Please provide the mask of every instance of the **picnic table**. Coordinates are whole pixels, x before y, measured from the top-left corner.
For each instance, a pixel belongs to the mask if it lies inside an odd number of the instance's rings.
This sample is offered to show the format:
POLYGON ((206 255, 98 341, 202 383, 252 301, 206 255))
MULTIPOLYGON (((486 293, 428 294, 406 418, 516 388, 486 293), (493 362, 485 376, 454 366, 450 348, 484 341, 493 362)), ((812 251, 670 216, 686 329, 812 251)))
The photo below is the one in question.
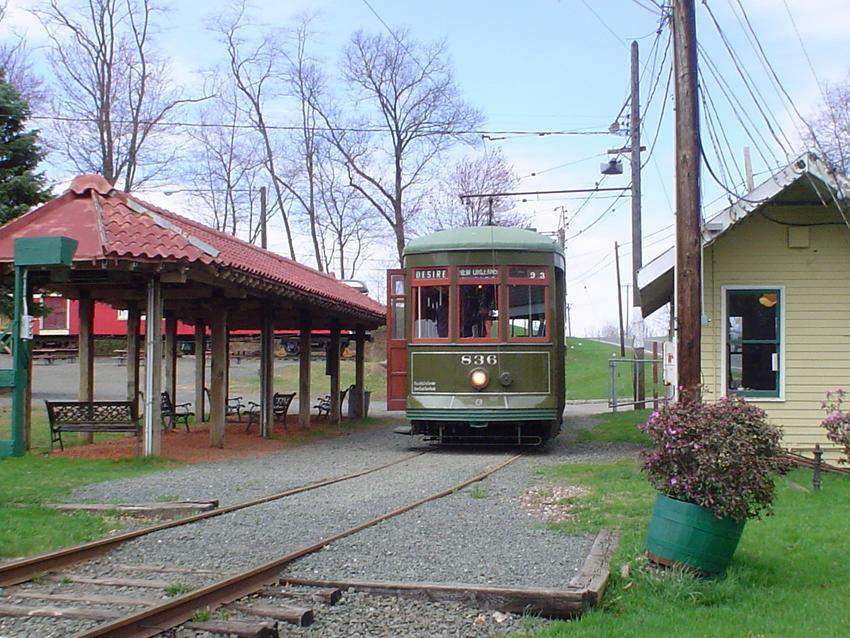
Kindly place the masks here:
POLYGON ((52 364, 54 360, 61 359, 74 359, 78 354, 77 348, 39 348, 33 350, 32 355, 33 362, 38 361, 45 361, 49 364, 52 364))

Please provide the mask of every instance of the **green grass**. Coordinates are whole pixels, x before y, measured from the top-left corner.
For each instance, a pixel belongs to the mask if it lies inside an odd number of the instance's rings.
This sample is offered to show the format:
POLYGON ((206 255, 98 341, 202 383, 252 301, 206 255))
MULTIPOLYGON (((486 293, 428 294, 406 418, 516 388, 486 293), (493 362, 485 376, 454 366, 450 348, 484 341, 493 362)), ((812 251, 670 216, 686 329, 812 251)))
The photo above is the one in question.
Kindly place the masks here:
POLYGON ((604 638, 620 636, 655 638, 659 636, 805 638, 815 635, 839 635, 846 624, 844 618, 850 590, 846 564, 847 522, 850 518, 850 478, 826 474, 822 491, 811 492, 811 471, 797 470, 777 480, 776 516, 748 522, 740 545, 725 579, 703 580, 677 570, 655 573, 644 568, 643 543, 655 494, 634 460, 602 465, 560 465, 541 471, 547 480, 587 487, 588 493, 570 500, 577 518, 550 526, 566 534, 592 533, 605 526, 621 529, 621 542, 612 562, 612 578, 601 607, 572 622, 557 622, 527 634, 540 638, 604 638), (628 564, 628 574, 620 572, 628 564))
POLYGON ((576 442, 610 442, 631 443, 641 445, 650 445, 649 439, 637 426, 647 420, 652 410, 647 409, 634 411, 630 410, 613 413, 606 413, 586 418, 592 424, 589 428, 576 430, 576 442))
POLYGON ((58 512, 43 504, 60 501, 74 488, 90 483, 147 473, 175 465, 158 459, 89 460, 31 455, 0 460, 0 557, 24 556, 91 540, 102 536, 111 529, 121 525, 119 521, 107 515, 101 516, 81 512, 70 514, 58 512))
MULTIPOLYGON (((612 356, 619 357, 619 347, 590 339, 570 337, 566 341, 566 398, 572 400, 606 400, 609 395, 610 375, 608 363, 612 356)), ((617 378, 618 398, 629 398, 633 396, 631 366, 619 365, 617 369, 617 378)), ((651 383, 652 375, 650 366, 645 366, 646 392, 647 396, 651 396, 651 383)), ((631 348, 626 348, 627 357, 632 356, 631 348)))
MULTIPOLYGON (((365 388, 372 392, 371 397, 376 400, 386 400, 386 370, 379 362, 365 362, 365 388)), ((278 392, 297 392, 298 386, 298 365, 296 364, 278 365, 275 372, 274 388, 278 392)), ((325 373, 325 361, 311 361, 311 393, 314 398, 327 394, 329 390, 330 379, 325 373)), ((238 380, 234 375, 231 380, 231 395, 244 393, 246 400, 256 400, 259 395, 259 375, 253 375, 238 380)), ((345 389, 354 383, 355 373, 354 360, 345 360, 340 362, 340 388, 345 389)))

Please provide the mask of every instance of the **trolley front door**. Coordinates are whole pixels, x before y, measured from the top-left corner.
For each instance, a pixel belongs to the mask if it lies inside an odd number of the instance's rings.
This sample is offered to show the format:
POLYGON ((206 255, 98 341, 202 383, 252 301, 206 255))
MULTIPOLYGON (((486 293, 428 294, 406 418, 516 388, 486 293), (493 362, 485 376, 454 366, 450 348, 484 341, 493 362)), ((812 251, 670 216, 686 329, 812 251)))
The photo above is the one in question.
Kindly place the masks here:
POLYGON ((387 270, 387 409, 392 412, 406 409, 407 385, 407 345, 405 331, 405 271, 401 269, 387 270))

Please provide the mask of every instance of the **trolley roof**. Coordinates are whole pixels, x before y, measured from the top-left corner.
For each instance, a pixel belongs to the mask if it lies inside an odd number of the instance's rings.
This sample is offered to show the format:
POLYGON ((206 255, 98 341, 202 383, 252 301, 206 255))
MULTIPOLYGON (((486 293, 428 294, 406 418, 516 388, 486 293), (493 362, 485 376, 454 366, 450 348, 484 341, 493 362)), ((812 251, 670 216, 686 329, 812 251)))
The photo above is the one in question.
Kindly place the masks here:
POLYGON ((492 250, 517 250, 535 252, 549 252, 563 255, 563 250, 557 242, 550 238, 530 230, 492 226, 466 227, 440 231, 411 241, 404 247, 404 255, 451 251, 492 250))

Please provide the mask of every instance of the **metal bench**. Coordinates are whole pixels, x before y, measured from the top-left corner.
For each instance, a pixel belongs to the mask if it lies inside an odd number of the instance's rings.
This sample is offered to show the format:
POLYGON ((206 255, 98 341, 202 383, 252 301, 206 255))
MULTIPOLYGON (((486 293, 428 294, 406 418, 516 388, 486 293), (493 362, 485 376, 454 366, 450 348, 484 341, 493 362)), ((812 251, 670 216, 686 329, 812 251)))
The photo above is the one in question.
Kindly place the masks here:
MULTIPOLYGON (((286 428, 286 417, 290 406, 297 393, 274 393, 273 398, 273 419, 276 421, 282 419, 284 428, 286 428)), ((259 423, 259 419, 261 407, 259 403, 253 401, 249 401, 245 413, 248 417, 248 421, 245 432, 248 432, 253 422, 259 423)))
POLYGON ((188 422, 189 418, 194 416, 194 412, 190 410, 191 403, 174 404, 171 399, 169 392, 166 391, 161 393, 161 417, 163 427, 174 430, 181 420, 185 426, 186 432, 190 431, 188 422))
POLYGON ((136 405, 128 401, 95 401, 91 402, 71 401, 45 401, 51 434, 51 450, 57 441, 63 451, 62 433, 67 432, 97 433, 104 432, 133 433, 138 437, 140 433, 140 425, 136 405))
MULTIPOLYGON (((313 406, 317 411, 319 417, 324 416, 329 417, 331 406, 331 395, 329 394, 321 397, 317 400, 317 404, 313 406)), ((340 415, 342 412, 342 408, 349 391, 353 389, 356 385, 352 384, 351 386, 340 392, 340 401, 339 399, 340 415)))

